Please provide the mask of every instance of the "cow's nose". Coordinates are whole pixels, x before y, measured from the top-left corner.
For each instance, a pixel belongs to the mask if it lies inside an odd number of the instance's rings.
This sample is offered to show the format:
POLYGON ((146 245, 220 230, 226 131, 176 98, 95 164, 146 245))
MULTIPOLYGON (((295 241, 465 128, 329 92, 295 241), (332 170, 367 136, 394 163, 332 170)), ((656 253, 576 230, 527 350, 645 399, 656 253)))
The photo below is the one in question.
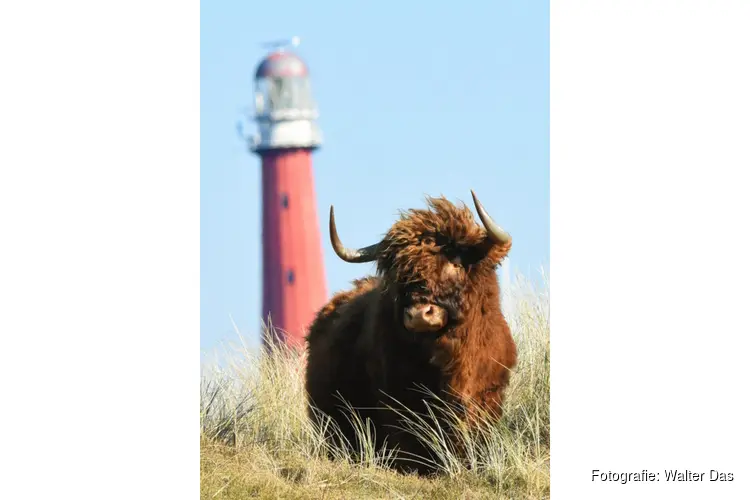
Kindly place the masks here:
POLYGON ((439 330, 445 326, 447 317, 446 311, 441 307, 434 304, 420 304, 409 307, 404 310, 404 324, 407 329, 414 332, 430 332, 439 330))

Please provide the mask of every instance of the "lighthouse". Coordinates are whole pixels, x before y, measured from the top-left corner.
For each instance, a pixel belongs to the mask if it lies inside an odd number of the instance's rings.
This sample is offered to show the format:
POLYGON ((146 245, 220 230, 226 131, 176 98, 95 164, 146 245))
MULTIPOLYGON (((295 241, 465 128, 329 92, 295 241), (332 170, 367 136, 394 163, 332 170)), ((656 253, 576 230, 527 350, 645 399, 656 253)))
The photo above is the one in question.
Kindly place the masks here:
POLYGON ((254 80, 254 119, 257 125, 257 133, 247 138, 249 150, 260 157, 262 173, 262 275, 263 285, 262 318, 273 326, 273 340, 295 347, 301 347, 307 329, 327 297, 320 230, 318 222, 312 160, 312 153, 321 146, 322 138, 317 123, 318 111, 312 95, 308 69, 303 60, 286 46, 280 46, 273 49, 258 65, 254 80))

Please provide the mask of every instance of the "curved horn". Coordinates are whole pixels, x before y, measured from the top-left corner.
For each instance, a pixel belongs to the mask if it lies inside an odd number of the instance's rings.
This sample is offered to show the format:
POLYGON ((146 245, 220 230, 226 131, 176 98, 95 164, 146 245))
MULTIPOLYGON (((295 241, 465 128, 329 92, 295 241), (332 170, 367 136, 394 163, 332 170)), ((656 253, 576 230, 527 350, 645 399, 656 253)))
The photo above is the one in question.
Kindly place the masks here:
POLYGON ((493 221, 480 202, 473 189, 471 192, 476 209, 480 219, 491 239, 497 243, 505 245, 511 241, 511 237, 503 228, 493 221))
POLYGON ((347 248, 343 245, 337 233, 334 214, 334 209, 332 205, 330 209, 329 226, 330 239, 333 248, 337 255, 343 260, 350 263, 361 263, 370 262, 376 260, 379 243, 355 250, 347 248))

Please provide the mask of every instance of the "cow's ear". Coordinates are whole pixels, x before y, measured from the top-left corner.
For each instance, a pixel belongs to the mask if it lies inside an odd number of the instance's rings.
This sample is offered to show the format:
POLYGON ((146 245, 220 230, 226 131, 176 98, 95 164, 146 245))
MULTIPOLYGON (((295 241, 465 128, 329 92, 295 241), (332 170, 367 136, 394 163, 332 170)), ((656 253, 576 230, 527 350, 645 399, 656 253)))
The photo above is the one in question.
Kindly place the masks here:
POLYGON ((487 253, 486 261, 487 260, 495 265, 499 265, 502 261, 508 254, 513 243, 509 242, 504 244, 492 243, 492 244, 487 253))
POLYGON ((482 255, 481 256, 476 263, 480 265, 485 269, 490 269, 494 268, 501 263, 508 253, 512 242, 510 242, 503 244, 497 243, 489 238, 485 238, 482 242, 474 247, 478 255, 482 255))
POLYGON ((385 275, 389 269, 392 269, 394 265, 394 261, 393 256, 389 251, 383 251, 378 255, 377 264, 377 270, 381 275, 385 275))

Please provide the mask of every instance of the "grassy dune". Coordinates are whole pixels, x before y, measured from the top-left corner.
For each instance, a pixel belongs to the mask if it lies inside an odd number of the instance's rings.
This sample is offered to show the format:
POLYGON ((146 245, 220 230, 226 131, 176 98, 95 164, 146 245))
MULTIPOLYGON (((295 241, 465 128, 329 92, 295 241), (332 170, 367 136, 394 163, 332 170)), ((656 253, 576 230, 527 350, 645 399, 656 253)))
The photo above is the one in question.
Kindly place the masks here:
MULTIPOLYGON (((269 354, 247 350, 242 343, 226 353, 222 363, 202 367, 201 400, 201 499, 289 498, 294 499, 422 498, 428 499, 495 498, 548 498, 550 489, 549 360, 549 281, 539 288, 518 275, 511 287, 513 308, 507 316, 518 346, 519 362, 511 379, 502 419, 498 422, 487 418, 477 431, 469 432, 456 422, 463 448, 468 451, 468 462, 459 460, 448 442, 424 424, 428 416, 406 415, 411 421, 405 425, 433 448, 442 474, 430 479, 400 475, 385 468, 390 458, 369 447, 356 462, 328 444, 309 423, 306 414, 302 358, 280 348, 269 354), (331 461, 324 457, 331 451, 337 458, 331 461)), ((370 442, 366 426, 362 426, 361 443, 370 442)), ((444 408, 435 408, 435 413, 451 410, 444 408)))

